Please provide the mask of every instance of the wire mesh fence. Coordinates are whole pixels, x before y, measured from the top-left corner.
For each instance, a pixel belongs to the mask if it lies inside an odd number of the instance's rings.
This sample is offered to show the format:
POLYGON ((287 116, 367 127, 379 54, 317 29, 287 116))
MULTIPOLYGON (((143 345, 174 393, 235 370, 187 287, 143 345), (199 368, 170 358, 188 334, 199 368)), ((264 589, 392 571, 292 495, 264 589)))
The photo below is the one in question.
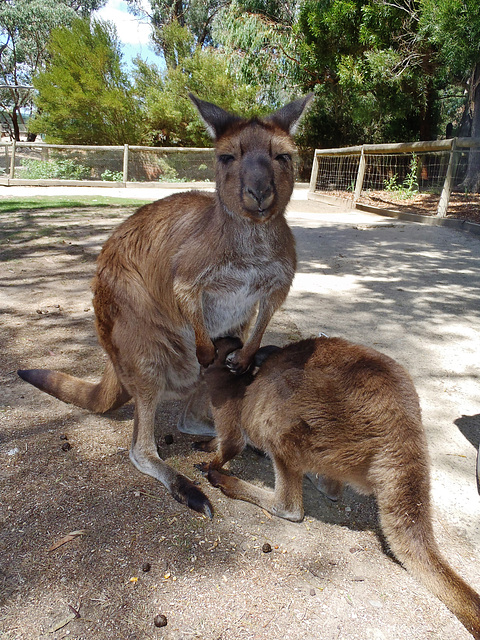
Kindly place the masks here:
POLYGON ((100 183, 113 182, 121 183, 148 182, 212 182, 215 178, 215 157, 213 148, 198 149, 194 148, 155 148, 124 145, 115 147, 60 145, 48 145, 41 143, 4 143, 0 145, 0 183, 14 184, 19 182, 35 184, 39 181, 75 181, 100 183))
POLYGON ((326 155, 318 159, 320 164, 315 186, 315 190, 319 192, 325 192, 342 197, 349 197, 353 198, 360 159, 360 155, 326 155))
MULTIPOLYGON (((92 183, 106 186, 110 183, 162 183, 215 182, 215 149, 206 148, 123 146, 108 146, 52 145, 39 142, 0 142, 0 185, 27 184, 53 184, 92 183)), ((305 158, 296 153, 294 160, 297 179, 305 174, 305 158)))
POLYGON ((316 150, 310 185, 310 193, 314 196, 334 196, 350 202, 352 206, 369 206, 439 216, 461 216, 480 223, 480 196, 478 192, 480 185, 480 140, 466 138, 420 143, 410 143, 386 145, 368 145, 340 149, 316 150))

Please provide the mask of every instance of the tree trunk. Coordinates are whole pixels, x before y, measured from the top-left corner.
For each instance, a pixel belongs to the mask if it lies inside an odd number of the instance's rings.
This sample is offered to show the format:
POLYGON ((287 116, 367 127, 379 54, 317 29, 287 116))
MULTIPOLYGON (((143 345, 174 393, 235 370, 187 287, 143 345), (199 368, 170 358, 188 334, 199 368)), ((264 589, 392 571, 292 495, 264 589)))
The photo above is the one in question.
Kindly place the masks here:
MULTIPOLYGON (((480 63, 477 63, 472 72, 469 87, 468 104, 467 102, 466 109, 471 120, 471 128, 470 137, 475 138, 480 137, 480 63)), ((469 153, 467 171, 464 180, 457 188, 464 191, 471 192, 480 192, 480 149, 471 149, 469 153)))
POLYGON ((434 108, 436 96, 433 86, 432 81, 429 81, 426 91, 425 102, 425 106, 421 115, 420 128, 420 141, 428 141, 433 139, 434 135, 433 131, 434 127, 434 108))
POLYGON ((13 129, 13 136, 15 140, 15 141, 19 142, 20 140, 20 131, 18 119, 18 114, 17 107, 13 105, 11 116, 12 123, 13 129))

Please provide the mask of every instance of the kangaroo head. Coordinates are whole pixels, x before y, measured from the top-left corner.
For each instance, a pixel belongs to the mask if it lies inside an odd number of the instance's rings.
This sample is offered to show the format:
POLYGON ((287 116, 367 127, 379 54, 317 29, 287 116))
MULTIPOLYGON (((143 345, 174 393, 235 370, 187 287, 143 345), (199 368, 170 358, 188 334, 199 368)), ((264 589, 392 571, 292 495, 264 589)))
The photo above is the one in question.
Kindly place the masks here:
POLYGON ((267 221, 284 212, 292 193, 294 185, 294 167, 292 158, 295 148, 292 136, 308 103, 313 98, 312 94, 291 103, 266 117, 247 120, 225 111, 216 105, 201 100, 190 94, 191 99, 197 108, 216 144, 216 155, 217 159, 216 178, 217 192, 220 202, 229 214, 242 216, 259 223, 267 221))

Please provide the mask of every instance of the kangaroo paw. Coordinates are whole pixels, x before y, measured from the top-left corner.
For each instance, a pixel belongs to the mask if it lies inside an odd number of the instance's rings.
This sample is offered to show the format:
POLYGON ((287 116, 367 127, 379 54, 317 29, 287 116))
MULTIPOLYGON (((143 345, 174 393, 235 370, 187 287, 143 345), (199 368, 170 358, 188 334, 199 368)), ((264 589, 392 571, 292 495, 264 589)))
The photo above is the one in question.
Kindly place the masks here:
POLYGON ((200 471, 204 477, 206 477, 209 471, 209 463, 205 462, 200 462, 202 463, 194 464, 194 467, 200 471))
POLYGON ((229 354, 226 359, 225 362, 226 367, 235 375, 242 375, 250 368, 251 360, 242 359, 242 350, 237 350, 229 354))

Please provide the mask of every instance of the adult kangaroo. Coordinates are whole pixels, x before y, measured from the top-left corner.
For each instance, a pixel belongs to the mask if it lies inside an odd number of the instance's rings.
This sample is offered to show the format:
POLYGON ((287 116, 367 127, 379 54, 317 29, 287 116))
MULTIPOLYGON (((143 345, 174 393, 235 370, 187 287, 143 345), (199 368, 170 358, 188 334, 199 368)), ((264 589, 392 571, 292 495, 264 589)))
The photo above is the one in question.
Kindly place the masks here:
POLYGON ((210 516, 213 511, 208 499, 191 481, 174 470, 159 457, 154 436, 155 410, 159 400, 191 394, 183 427, 185 431, 206 406, 198 389, 200 366, 205 367, 214 360, 215 350, 212 339, 231 334, 244 337, 258 309, 254 326, 244 346, 233 355, 229 366, 237 372, 245 371, 258 348, 267 324, 287 295, 296 269, 296 257, 293 236, 283 216, 294 187, 293 142, 291 137, 312 94, 293 102, 266 117, 246 120, 190 95, 216 144, 216 193, 193 191, 173 195, 141 207, 117 228, 105 244, 98 259, 96 275, 93 281, 93 300, 98 338, 109 357, 101 382, 94 384, 52 370, 26 370, 18 372, 21 378, 61 400, 100 413, 119 407, 132 397, 135 403, 134 426, 130 457, 137 469, 161 481, 176 500, 210 516))
POLYGON ((212 441, 203 444, 203 450, 217 450, 211 462, 201 467, 212 484, 228 496, 256 504, 272 514, 294 521, 303 519, 302 479, 306 472, 322 474, 332 486, 348 483, 361 492, 376 496, 383 532, 396 558, 452 611, 475 638, 480 640, 480 596, 456 574, 441 555, 433 535, 430 500, 429 460, 417 393, 407 372, 392 359, 372 349, 337 338, 308 339, 283 347, 262 347, 253 362, 260 366, 257 373, 248 372, 242 376, 234 376, 224 363, 227 355, 240 347, 238 338, 224 338, 216 342, 218 352, 215 361, 205 372, 218 436, 212 441), (225 463, 243 449, 247 440, 270 456, 275 470, 275 491, 266 490, 219 471, 225 463))

